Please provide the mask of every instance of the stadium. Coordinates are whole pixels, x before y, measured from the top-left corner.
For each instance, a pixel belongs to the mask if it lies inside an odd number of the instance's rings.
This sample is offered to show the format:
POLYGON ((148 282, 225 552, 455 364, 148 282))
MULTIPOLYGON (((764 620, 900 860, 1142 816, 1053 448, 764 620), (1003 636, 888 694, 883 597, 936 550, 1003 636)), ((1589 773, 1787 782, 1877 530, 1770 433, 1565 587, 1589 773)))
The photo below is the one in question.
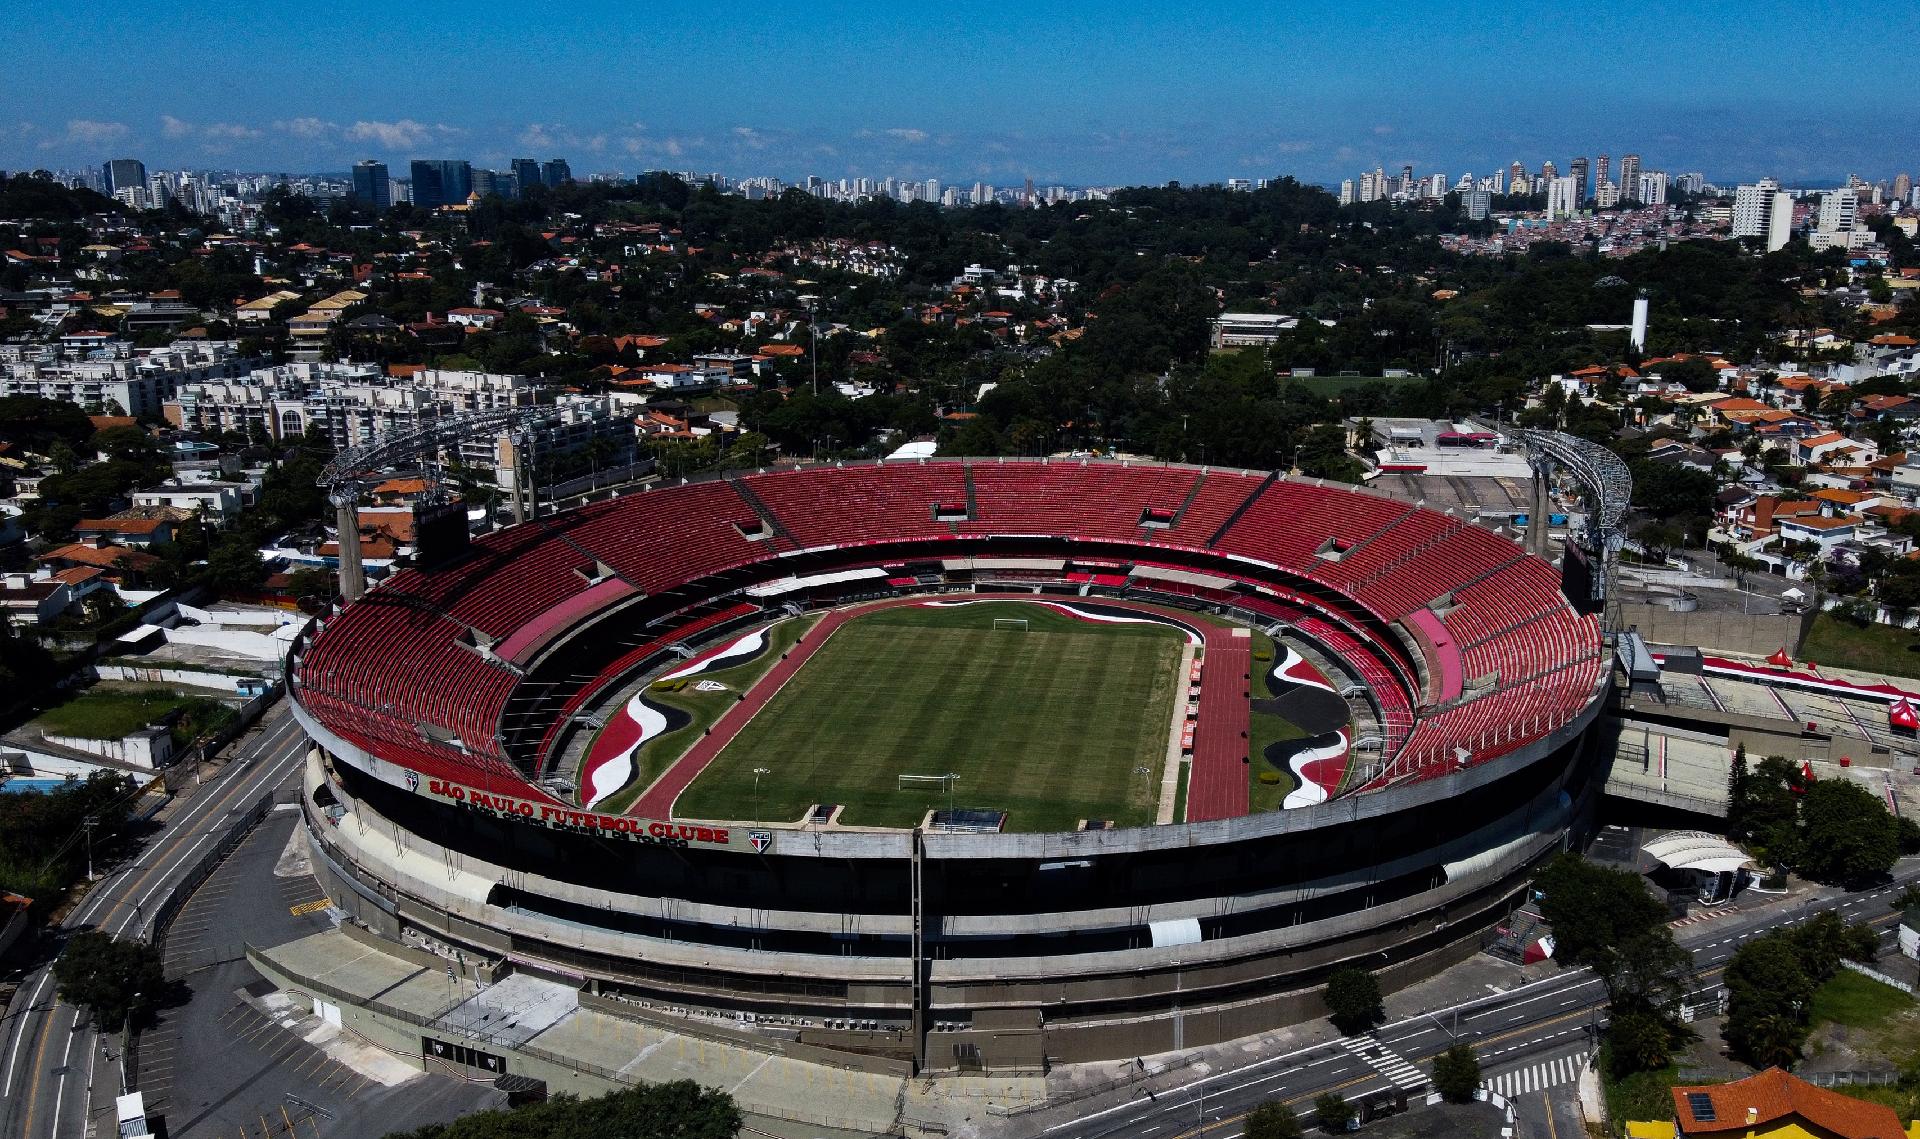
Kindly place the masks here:
POLYGON ((1135 1056, 1246 1035, 1321 1014, 1316 986, 1344 963, 1373 969, 1391 986, 1430 974, 1474 949, 1599 795, 1587 737, 1611 682, 1586 556, 1574 545, 1558 568, 1500 533, 1400 499, 1277 473, 1076 458, 874 461, 757 471, 665 484, 506 527, 410 568, 312 622, 288 659, 296 715, 312 739, 305 810, 321 883, 352 920, 395 942, 504 962, 670 1015, 703 1018, 775 1041, 912 1063, 918 1071, 1037 1071, 1052 1063, 1135 1056))

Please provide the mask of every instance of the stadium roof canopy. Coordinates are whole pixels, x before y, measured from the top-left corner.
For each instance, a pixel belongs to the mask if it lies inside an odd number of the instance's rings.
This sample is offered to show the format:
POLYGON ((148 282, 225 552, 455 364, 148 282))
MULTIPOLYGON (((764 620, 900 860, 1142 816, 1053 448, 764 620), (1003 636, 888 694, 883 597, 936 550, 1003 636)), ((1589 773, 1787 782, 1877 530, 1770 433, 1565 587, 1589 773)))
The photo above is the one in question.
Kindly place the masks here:
POLYGON ((1643 845, 1642 849, 1660 862, 1674 869, 1692 869, 1712 873, 1723 873, 1735 871, 1749 864, 1751 860, 1744 852, 1720 836, 1698 831, 1679 831, 1666 834, 1643 845))

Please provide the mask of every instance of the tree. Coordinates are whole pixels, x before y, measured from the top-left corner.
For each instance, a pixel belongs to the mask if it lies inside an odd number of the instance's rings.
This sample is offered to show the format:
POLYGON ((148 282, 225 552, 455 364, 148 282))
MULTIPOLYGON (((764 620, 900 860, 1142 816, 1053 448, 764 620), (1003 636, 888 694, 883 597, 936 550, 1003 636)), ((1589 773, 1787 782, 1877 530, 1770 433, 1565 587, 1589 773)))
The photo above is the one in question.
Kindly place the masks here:
POLYGON ((267 569, 254 545, 245 534, 237 532, 223 536, 210 552, 207 570, 209 582, 216 587, 244 590, 258 588, 267 578, 267 569))
POLYGON ((166 986, 161 956, 155 948, 143 942, 119 939, 101 931, 86 931, 72 935, 53 967, 60 998, 88 1010, 101 1030, 117 1031, 130 1017, 137 1020, 158 1005, 166 986))
POLYGON ((1317 1097, 1315 1101, 1315 1116, 1317 1125, 1323 1130, 1330 1133, 1340 1133, 1347 1130, 1356 1113, 1352 1104, 1336 1093, 1328 1092, 1317 1097))
POLYGON ((1434 1062, 1434 1089, 1451 1103, 1467 1103, 1473 1100, 1481 1082, 1480 1064, 1471 1045, 1456 1043, 1438 1055, 1434 1062))
POLYGON ((1623 1078, 1636 1072, 1662 1069, 1672 1060, 1673 1031, 1667 1021, 1659 1015, 1645 1011, 1635 1011, 1613 1016, 1608 1027, 1608 1062, 1615 1078, 1623 1078))
POLYGON ((668 1083, 623 1089, 594 1099, 577 1099, 568 1095, 510 1110, 472 1113, 445 1124, 431 1124, 406 1133, 395 1133, 390 1139, 559 1139, 591 1136, 595 1139, 731 1139, 741 1128, 742 1115, 731 1096, 717 1089, 705 1088, 688 1079, 668 1083))
POLYGON ((1365 1032, 1384 1019, 1383 1000, 1377 980, 1372 974, 1354 967, 1343 967, 1330 975, 1324 994, 1324 999, 1334 1024, 1343 1034, 1352 1035, 1365 1032))
POLYGON ((1772 1065, 1790 1066, 1798 1057, 1807 1034, 1807 1018, 1816 982, 1808 976, 1792 938, 1777 932, 1751 941, 1737 951, 1724 973, 1729 994, 1728 1017, 1722 1034, 1736 1055, 1761 1068, 1772 1065))
POLYGON ((1769 756, 1739 782, 1730 801, 1729 828, 1731 834, 1753 846, 1756 852, 1775 865, 1790 866, 1796 863, 1800 845, 1798 828, 1799 792, 1803 789, 1800 769, 1781 756, 1769 756))
POLYGON ((1806 876, 1820 882, 1857 886, 1885 877, 1899 856, 1899 825, 1876 796, 1848 780, 1825 780, 1812 785, 1802 797, 1800 814, 1801 848, 1798 869, 1806 876))
POLYGON ((1603 971, 1613 966, 1617 948, 1634 936, 1664 925, 1667 915, 1665 907, 1648 893, 1637 874, 1596 865, 1568 851, 1560 855, 1537 876, 1534 887, 1542 893, 1542 914, 1554 929, 1557 959, 1569 966, 1591 966, 1603 971))
POLYGON ((1298 1118, 1290 1107, 1280 1100, 1272 1099, 1257 1106, 1246 1116, 1244 1139, 1299 1139, 1303 1132, 1298 1118))
POLYGON ((1718 386, 1718 374, 1709 361, 1698 356, 1670 362, 1661 365, 1658 373, 1663 380, 1682 384, 1689 392, 1698 393, 1716 390, 1718 386))

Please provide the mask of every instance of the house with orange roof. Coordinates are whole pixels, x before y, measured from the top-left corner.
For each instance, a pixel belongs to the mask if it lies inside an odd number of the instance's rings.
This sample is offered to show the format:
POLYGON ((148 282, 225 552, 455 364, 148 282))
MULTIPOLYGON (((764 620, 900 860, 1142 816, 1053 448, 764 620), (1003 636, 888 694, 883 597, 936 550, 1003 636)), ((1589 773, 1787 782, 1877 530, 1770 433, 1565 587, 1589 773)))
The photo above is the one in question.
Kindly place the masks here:
POLYGON ((164 545, 172 541, 174 526, 172 520, 156 517, 135 517, 131 518, 85 519, 75 524, 75 533, 78 540, 120 545, 136 549, 145 549, 152 546, 164 545))
POLYGON ((75 542, 48 551, 36 558, 42 565, 55 571, 76 567, 90 567, 98 569, 110 580, 118 581, 142 577, 160 563, 160 559, 151 554, 117 545, 75 542))
POLYGON ((1745 1078, 1714 1085, 1684 1085, 1672 1087, 1673 1122, 1628 1122, 1628 1139, 1681 1139, 1708 1135, 1720 1139, 1918 1139, 1920 1124, 1904 1123, 1892 1108, 1816 1086, 1776 1067, 1745 1078))
POLYGON ((1837 432, 1828 432, 1800 439, 1796 444, 1792 453, 1795 461, 1801 465, 1829 464, 1866 465, 1878 457, 1877 446, 1870 440, 1853 439, 1837 432))

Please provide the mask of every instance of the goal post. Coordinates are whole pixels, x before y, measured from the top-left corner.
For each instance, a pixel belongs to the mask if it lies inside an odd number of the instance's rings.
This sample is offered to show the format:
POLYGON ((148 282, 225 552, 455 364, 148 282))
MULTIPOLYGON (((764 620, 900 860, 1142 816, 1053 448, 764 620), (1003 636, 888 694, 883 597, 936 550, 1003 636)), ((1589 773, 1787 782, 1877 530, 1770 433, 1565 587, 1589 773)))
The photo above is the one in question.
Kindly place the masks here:
POLYGON ((961 776, 953 771, 939 774, 898 774, 897 791, 943 791, 947 798, 949 813, 953 807, 954 788, 961 776))
POLYGON ((1025 632, 1029 630, 1029 622, 1027 618, 994 618, 992 626, 994 630, 1009 630, 1025 632))

